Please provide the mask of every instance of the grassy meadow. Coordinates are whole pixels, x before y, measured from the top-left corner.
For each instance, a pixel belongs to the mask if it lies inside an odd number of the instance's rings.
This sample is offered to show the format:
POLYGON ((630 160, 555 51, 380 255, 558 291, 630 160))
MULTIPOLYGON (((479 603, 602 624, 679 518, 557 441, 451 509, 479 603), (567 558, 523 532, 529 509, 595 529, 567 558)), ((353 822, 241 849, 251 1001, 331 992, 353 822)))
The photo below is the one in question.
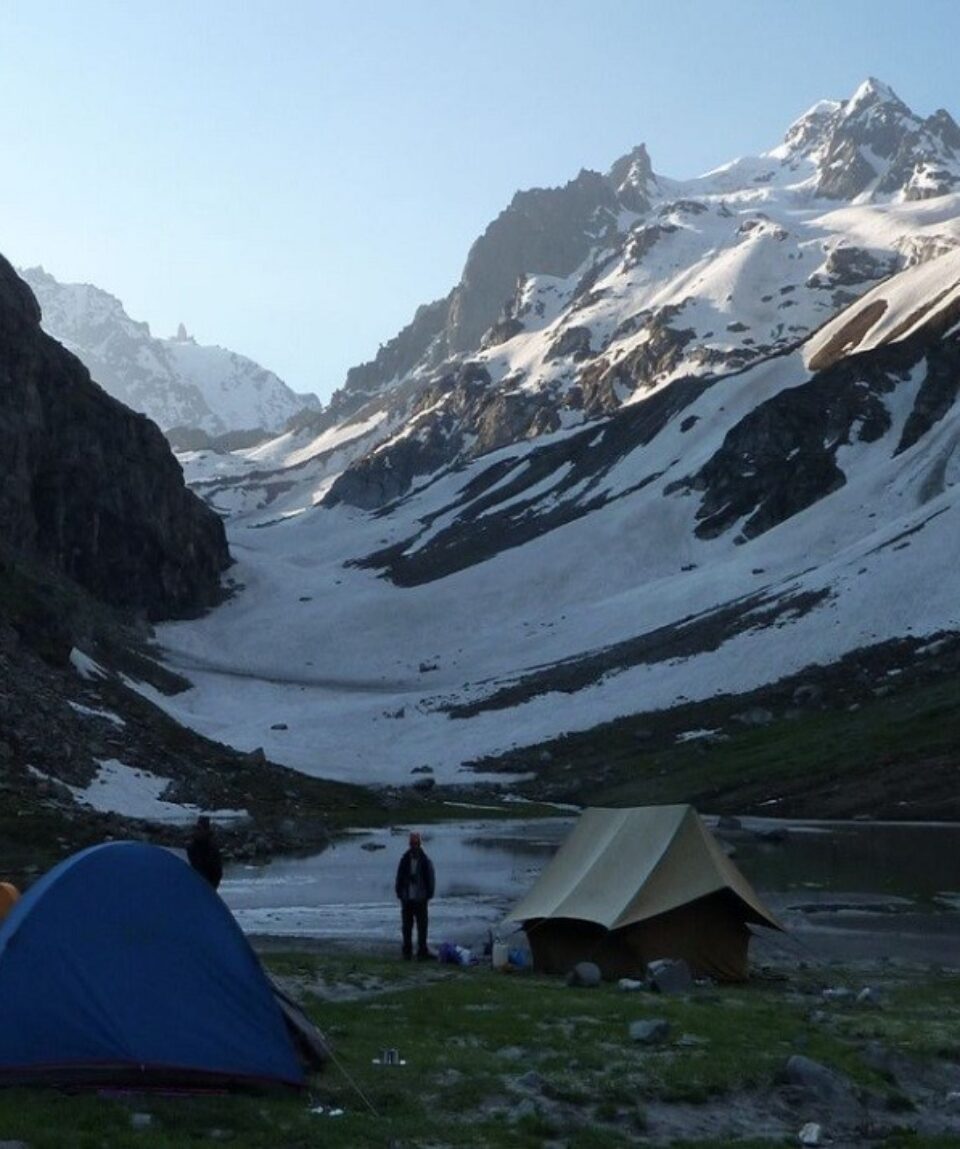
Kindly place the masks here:
POLYGON ((335 1046, 334 1059, 302 1095, 91 1095, 22 1090, 0 1091, 0 1143, 22 1142, 31 1149, 181 1149, 211 1142, 252 1149, 308 1147, 567 1147, 571 1149, 649 1144, 722 1147, 795 1145, 798 1128, 818 1112, 816 1104, 792 1103, 782 1084, 785 1061, 798 1052, 842 1074, 869 1114, 871 1144, 920 1149, 958 1145, 957 1136, 910 1130, 930 1101, 932 1082, 941 1090, 960 1064, 960 978, 945 973, 909 974, 890 969, 877 981, 878 1005, 824 999, 823 988, 864 984, 839 970, 767 971, 742 987, 698 987, 689 995, 665 997, 645 992, 622 992, 614 983, 595 989, 569 989, 561 979, 520 972, 412 963, 372 956, 288 952, 264 958, 272 973, 302 1001, 335 1046), (670 1028, 662 1044, 642 1045, 629 1038, 631 1021, 664 1019, 670 1028), (910 1072, 879 1069, 870 1051, 879 1047, 910 1072), (396 1048, 407 1064, 383 1067, 374 1061, 384 1047, 396 1048))

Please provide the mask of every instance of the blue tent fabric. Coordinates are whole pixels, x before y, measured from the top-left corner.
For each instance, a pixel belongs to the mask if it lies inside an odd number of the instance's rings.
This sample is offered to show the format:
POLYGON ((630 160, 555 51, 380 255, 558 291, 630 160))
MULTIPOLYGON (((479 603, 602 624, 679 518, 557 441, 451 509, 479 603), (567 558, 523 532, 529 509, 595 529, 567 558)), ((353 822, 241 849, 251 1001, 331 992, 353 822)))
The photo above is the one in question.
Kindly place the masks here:
POLYGON ((27 890, 0 927, 0 1082, 141 1082, 160 1085, 304 1085, 302 1066, 260 962, 222 900, 192 868, 170 851, 141 843, 119 842, 92 847, 65 860, 27 890))

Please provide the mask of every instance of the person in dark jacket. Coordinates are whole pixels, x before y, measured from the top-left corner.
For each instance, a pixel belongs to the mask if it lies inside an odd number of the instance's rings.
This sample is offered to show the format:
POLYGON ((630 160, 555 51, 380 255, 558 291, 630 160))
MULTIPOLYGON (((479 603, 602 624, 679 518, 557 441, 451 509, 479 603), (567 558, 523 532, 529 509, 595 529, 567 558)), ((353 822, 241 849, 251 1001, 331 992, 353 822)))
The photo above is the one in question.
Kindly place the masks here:
POLYGON ((402 953, 404 960, 409 960, 413 957, 412 940, 414 923, 417 930, 417 960, 428 960, 433 957, 427 946, 428 920, 428 904, 435 892, 435 874, 433 864, 422 848, 421 834, 412 831, 409 838, 409 848, 401 858, 397 870, 395 886, 396 896, 401 901, 402 953))
POLYGON ((216 891, 222 878, 223 868, 221 855, 209 816, 201 815, 198 819, 187 849, 187 855, 190 865, 210 883, 216 891))

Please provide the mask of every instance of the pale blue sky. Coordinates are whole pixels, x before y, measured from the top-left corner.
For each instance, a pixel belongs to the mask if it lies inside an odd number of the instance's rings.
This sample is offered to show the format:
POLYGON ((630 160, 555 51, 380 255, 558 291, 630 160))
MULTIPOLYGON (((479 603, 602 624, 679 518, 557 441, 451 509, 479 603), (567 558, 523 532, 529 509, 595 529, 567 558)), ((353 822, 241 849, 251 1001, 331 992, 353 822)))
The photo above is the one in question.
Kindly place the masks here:
POLYGON ((884 80, 919 114, 945 107, 960 119, 960 3, 955 0, 670 0, 421 0, 326 2, 301 0, 0 0, 0 251, 18 265, 42 264, 61 280, 94 282, 121 298, 130 314, 169 335, 182 320, 201 342, 219 343, 258 359, 296 388, 328 396, 350 365, 368 358, 409 319, 419 303, 443 296, 458 279, 469 245, 520 187, 562 184, 584 166, 603 170, 636 143, 646 142, 657 171, 680 179, 777 143, 790 122, 821 97, 846 98, 868 74, 884 80))

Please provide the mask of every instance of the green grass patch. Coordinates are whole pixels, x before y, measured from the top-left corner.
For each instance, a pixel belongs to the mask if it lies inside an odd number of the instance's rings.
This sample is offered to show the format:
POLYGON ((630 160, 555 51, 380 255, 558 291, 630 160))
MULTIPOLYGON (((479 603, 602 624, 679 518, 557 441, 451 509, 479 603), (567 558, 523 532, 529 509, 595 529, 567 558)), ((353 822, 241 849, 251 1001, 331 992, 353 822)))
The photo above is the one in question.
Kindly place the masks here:
MULTIPOLYGON (((0 1092, 0 1140, 23 1140, 33 1149, 100 1149, 104 1146, 180 1149, 214 1141, 240 1147, 357 1146, 540 1146, 556 1137, 579 1149, 636 1144, 648 1131, 649 1111, 654 1104, 716 1105, 747 1092, 762 1098, 775 1089, 789 1056, 801 1051, 889 1101, 889 1112, 908 1118, 917 1102, 871 1069, 863 1059, 864 1027, 878 1026, 886 1047, 924 1060, 939 1057, 941 1043, 960 1020, 960 979, 932 976, 918 984, 885 990, 883 1010, 835 1008, 828 1024, 811 1020, 811 993, 799 981, 704 990, 682 998, 620 992, 614 984, 591 990, 569 990, 561 979, 363 957, 290 953, 267 956, 268 968, 292 987, 334 1043, 335 1059, 302 1096, 92 1096, 21 1090, 0 1092), (630 1021, 665 1017, 671 1032, 662 1046, 646 1047, 628 1039, 630 1021), (374 1063, 383 1048, 397 1048, 407 1064, 394 1067, 374 1063), (134 1114, 149 1114, 149 1124, 136 1129, 134 1114)), ((784 1144, 777 1140, 756 1140, 745 1129, 743 1139, 678 1141, 674 1144, 752 1147, 784 1144)), ((885 1144, 918 1147, 957 1143, 904 1135, 885 1144)))
POLYGON ((906 816, 898 804, 903 799, 922 816, 948 817, 960 811, 953 780, 960 751, 960 676, 949 673, 931 681, 890 679, 889 694, 881 698, 864 688, 854 707, 848 698, 837 697, 832 708, 798 710, 791 706, 789 688, 771 687, 772 696, 725 696, 617 720, 584 732, 564 736, 542 747, 511 752, 505 759, 479 762, 482 769, 533 770, 537 779, 517 788, 526 794, 589 805, 624 806, 692 801, 715 812, 748 813, 773 796, 782 800, 781 812, 832 808, 832 817, 884 810, 887 816, 906 816), (769 709, 774 718, 766 725, 749 726, 735 720, 737 715, 756 707, 769 709), (721 738, 678 742, 677 736, 691 730, 717 730, 721 738))

